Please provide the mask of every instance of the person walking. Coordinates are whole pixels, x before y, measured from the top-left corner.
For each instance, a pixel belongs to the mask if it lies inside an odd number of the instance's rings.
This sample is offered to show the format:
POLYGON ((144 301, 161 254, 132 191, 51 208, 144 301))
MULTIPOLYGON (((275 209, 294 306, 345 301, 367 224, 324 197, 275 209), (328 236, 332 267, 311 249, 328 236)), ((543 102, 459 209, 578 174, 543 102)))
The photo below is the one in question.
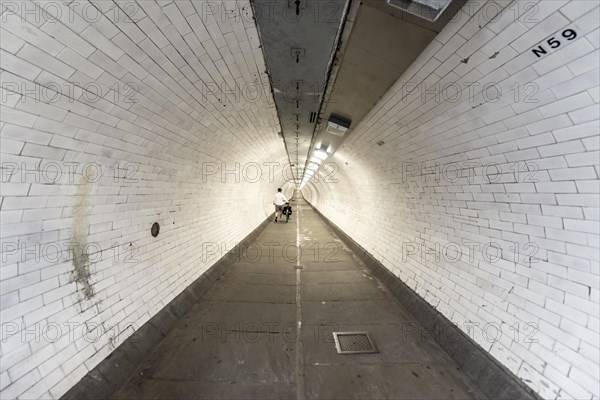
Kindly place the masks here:
POLYGON ((274 197, 273 203, 275 206, 275 222, 279 221, 278 220, 278 217, 281 217, 284 205, 288 202, 288 199, 283 195, 282 190, 281 188, 278 188, 278 190, 274 197))

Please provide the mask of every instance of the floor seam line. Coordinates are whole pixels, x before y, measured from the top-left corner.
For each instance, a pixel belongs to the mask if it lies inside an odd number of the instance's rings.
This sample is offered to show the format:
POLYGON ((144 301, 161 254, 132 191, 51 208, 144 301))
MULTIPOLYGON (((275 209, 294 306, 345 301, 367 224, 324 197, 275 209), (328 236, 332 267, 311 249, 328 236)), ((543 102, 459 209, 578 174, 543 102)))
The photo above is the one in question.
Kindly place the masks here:
POLYGON ((300 248, 300 231, 299 226, 300 222, 300 207, 296 202, 296 246, 297 250, 296 257, 296 392, 297 400, 303 400, 305 397, 305 391, 303 354, 302 337, 302 318, 301 295, 301 278, 300 259, 301 255, 300 248))

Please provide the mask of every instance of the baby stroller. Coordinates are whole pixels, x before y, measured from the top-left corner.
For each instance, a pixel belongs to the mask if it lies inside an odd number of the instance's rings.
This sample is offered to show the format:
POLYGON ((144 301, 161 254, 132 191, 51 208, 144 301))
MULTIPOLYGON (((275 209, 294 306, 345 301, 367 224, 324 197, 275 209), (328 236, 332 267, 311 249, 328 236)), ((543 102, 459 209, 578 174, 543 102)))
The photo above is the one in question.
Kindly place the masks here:
POLYGON ((283 207, 282 214, 286 216, 286 223, 290 222, 289 221, 289 219, 292 214, 292 207, 291 207, 289 202, 286 202, 285 206, 283 207))

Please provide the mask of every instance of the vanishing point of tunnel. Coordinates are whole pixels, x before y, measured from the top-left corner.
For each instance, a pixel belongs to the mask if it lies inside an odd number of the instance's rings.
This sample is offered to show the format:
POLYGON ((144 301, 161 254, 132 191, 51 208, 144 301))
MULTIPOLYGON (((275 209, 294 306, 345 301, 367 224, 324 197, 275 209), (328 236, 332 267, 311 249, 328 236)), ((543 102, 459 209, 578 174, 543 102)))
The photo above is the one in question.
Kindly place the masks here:
POLYGON ((600 400, 600 1, 589 0, 0 0, 0 399, 243 399, 600 400))

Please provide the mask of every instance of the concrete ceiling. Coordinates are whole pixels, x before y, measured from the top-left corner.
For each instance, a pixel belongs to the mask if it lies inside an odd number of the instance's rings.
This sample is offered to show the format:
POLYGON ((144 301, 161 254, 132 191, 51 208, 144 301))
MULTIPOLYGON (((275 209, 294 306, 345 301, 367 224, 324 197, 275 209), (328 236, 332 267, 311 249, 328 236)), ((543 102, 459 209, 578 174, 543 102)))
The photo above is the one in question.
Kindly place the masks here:
POLYGON ((292 169, 295 178, 301 178, 302 172, 301 167, 306 161, 316 122, 316 117, 320 107, 324 87, 327 81, 329 67, 334 53, 337 37, 348 0, 313 1, 309 0, 287 0, 276 2, 269 0, 254 0, 253 5, 269 75, 272 83, 274 99, 279 115, 283 136, 289 155, 290 163, 296 165, 292 169))

